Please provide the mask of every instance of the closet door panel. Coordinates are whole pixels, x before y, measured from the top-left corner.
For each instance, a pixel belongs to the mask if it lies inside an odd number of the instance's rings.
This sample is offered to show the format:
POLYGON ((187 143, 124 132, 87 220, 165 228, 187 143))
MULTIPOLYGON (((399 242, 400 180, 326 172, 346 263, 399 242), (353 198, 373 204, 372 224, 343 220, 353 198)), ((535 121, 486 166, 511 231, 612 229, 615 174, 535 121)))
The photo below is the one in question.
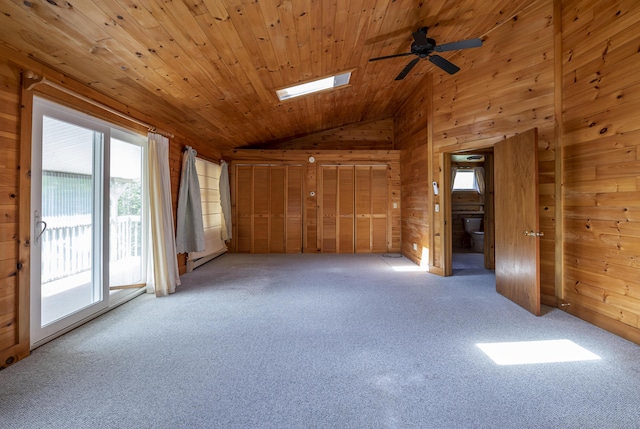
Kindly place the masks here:
POLYGON ((355 166, 355 190, 356 212, 357 219, 356 222, 356 253, 371 253, 371 199, 372 193, 371 170, 371 166, 355 166))
POLYGON ((387 243, 388 239, 387 235, 388 231, 388 190, 387 185, 388 181, 387 174, 387 169, 385 165, 384 167, 372 167, 371 174, 371 180, 373 192, 371 199, 371 206, 372 224, 371 237, 372 241, 371 246, 371 251, 375 253, 381 253, 386 252, 388 247, 387 243))
POLYGON ((354 170, 352 166, 342 166, 338 168, 338 215, 339 219, 337 232, 338 236, 338 253, 354 253, 354 170))
POLYGON ((270 200, 269 245, 269 253, 285 253, 285 237, 286 231, 285 227, 286 197, 286 171, 287 167, 283 166, 273 167, 270 168, 270 200))
POLYGON ((255 166, 253 173, 253 249, 253 253, 267 253, 269 250, 269 185, 269 166, 255 166))
POLYGON ((287 173, 287 196, 286 203, 287 207, 286 218, 286 253, 302 253, 302 183, 303 171, 301 166, 289 166, 287 173))
POLYGON ((371 251, 374 253, 383 253, 387 251, 387 220, 386 216, 382 218, 372 218, 371 238, 372 236, 371 251))
POLYGON ((238 191, 236 194, 236 223, 237 227, 236 236, 236 251, 243 253, 252 251, 252 246, 253 236, 252 232, 253 218, 253 168, 250 166, 237 166, 236 171, 236 183, 238 191))
POLYGON ((387 199, 387 167, 372 167, 371 172, 371 187, 373 191, 371 198, 371 213, 374 215, 382 215, 386 217, 388 208, 387 199))
POLYGON ((370 241, 371 225, 370 219, 367 215, 367 217, 358 217, 356 220, 356 253, 369 253, 371 248, 371 239, 370 241))
POLYGON ((338 194, 337 183, 337 167, 329 166, 323 166, 321 172, 322 179, 321 180, 322 189, 321 196, 321 241, 323 253, 335 253, 337 250, 337 226, 336 222, 337 216, 337 198, 338 194))

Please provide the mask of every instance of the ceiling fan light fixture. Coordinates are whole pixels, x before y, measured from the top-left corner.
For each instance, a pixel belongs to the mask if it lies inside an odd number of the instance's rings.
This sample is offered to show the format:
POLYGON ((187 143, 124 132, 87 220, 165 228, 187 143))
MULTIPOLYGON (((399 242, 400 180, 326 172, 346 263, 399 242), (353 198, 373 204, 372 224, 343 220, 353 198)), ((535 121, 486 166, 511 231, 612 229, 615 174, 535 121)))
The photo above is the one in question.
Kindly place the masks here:
POLYGON ((276 93, 280 101, 284 101, 292 98, 343 86, 349 84, 351 75, 351 71, 316 80, 293 86, 277 90, 276 93))

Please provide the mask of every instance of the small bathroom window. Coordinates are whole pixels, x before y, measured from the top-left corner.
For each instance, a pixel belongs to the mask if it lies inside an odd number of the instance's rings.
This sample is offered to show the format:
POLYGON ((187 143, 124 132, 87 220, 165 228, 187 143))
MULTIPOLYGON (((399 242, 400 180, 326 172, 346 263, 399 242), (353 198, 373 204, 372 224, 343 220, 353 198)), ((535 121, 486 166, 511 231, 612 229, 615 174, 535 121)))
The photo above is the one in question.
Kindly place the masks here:
POLYGON ((483 196, 484 193, 484 170, 482 167, 466 168, 454 168, 452 170, 452 191, 475 191, 483 196))
POLYGON ((476 190, 476 184, 475 175, 473 170, 464 170, 458 169, 456 172, 453 184, 453 191, 462 191, 467 190, 471 191, 476 190))

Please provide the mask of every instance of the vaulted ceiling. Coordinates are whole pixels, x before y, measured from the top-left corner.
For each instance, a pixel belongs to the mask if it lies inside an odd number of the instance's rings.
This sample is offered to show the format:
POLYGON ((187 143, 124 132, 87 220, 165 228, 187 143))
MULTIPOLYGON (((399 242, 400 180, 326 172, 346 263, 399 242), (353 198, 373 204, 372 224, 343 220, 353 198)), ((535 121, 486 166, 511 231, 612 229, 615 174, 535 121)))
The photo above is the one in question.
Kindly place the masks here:
MULTIPOLYGON (((435 68, 429 61, 422 60, 404 80, 394 81, 396 76, 413 57, 404 57, 372 62, 368 58, 408 52, 413 39, 411 33, 424 26, 429 26, 429 36, 441 44, 478 37, 487 38, 495 27, 514 17, 529 2, 525 0, 257 0, 97 0, 90 1, 38 0, 5 0, 0 3, 0 42, 85 83, 131 108, 145 113, 189 136, 202 139, 224 149, 281 141, 360 122, 391 118, 409 94, 421 87, 421 78, 435 68), (353 76, 348 87, 282 102, 275 95, 276 89, 350 70, 353 76)), ((455 63, 456 51, 439 54, 455 63)))

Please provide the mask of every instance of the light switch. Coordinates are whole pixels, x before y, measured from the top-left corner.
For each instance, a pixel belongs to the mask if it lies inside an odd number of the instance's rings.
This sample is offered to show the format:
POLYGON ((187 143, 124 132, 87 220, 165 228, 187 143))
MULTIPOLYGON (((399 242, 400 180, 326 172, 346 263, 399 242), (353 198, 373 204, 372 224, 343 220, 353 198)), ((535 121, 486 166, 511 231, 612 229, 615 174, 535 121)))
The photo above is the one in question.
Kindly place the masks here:
POLYGON ((439 204, 435 204, 435 212, 439 212, 440 210, 439 204))

